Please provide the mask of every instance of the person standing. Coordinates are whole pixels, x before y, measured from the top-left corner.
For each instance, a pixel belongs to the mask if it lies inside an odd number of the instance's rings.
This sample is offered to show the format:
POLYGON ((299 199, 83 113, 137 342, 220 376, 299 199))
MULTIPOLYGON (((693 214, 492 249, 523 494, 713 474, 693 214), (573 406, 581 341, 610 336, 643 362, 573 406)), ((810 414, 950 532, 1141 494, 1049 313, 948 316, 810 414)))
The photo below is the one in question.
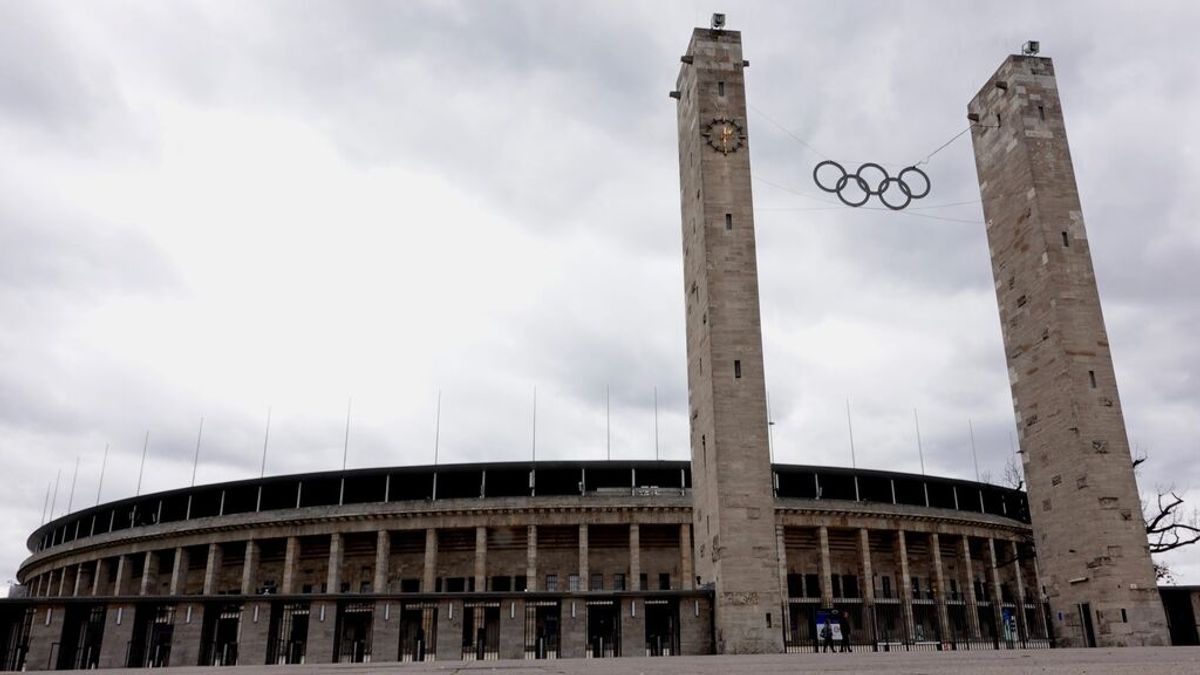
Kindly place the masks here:
POLYGON ((846 613, 842 612, 838 617, 839 624, 841 635, 841 641, 840 652, 852 652, 850 641, 850 625, 846 613))

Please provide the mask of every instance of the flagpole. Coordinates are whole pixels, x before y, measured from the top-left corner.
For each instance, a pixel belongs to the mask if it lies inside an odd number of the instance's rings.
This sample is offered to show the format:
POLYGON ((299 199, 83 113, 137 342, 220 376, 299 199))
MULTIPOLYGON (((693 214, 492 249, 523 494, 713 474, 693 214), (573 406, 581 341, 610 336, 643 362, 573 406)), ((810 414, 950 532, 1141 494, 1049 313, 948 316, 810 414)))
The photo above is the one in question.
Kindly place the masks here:
POLYGON ((196 480, 196 476, 202 436, 204 421, 203 415, 200 419, 199 428, 196 445, 194 456, 193 469, 191 484, 194 487, 196 480))
POLYGON ((656 461, 660 459, 659 440, 659 429, 657 388, 655 385, 654 390, 654 418, 655 440, 655 457, 656 461))
POLYGON ((149 432, 147 429, 145 436, 144 446, 140 464, 136 490, 135 492, 135 496, 139 496, 144 472, 144 467, 148 449, 149 432))
POLYGON ((73 498, 77 482, 80 459, 78 455, 77 456, 69 497, 68 507, 66 513, 71 513, 73 506, 73 498))
POLYGON ((265 464, 267 456, 272 409, 269 405, 266 421, 263 449, 260 470, 260 479, 265 477, 265 464))
POLYGON ((344 442, 343 463, 342 468, 343 472, 347 469, 348 448, 348 443, 350 431, 351 410, 352 402, 352 397, 348 397, 348 401, 347 410, 344 442))
POLYGON ((923 457, 923 451, 919 426, 919 417, 918 419, 917 409, 914 408, 914 420, 920 461, 921 473, 924 477, 925 473, 925 467, 923 457))
POLYGON ((103 455, 101 468, 98 483, 97 490, 96 505, 99 505, 101 498, 101 493, 106 466, 107 457, 109 450, 109 444, 106 443, 103 455))
POLYGON ((854 440, 850 404, 848 397, 846 400, 846 407, 849 436, 850 447, 852 463, 852 468, 856 468, 856 461, 854 440))
POLYGON ((977 483, 980 482, 980 475, 975 440, 973 429, 973 422, 969 417, 968 421, 972 453, 975 472, 975 479, 977 483))

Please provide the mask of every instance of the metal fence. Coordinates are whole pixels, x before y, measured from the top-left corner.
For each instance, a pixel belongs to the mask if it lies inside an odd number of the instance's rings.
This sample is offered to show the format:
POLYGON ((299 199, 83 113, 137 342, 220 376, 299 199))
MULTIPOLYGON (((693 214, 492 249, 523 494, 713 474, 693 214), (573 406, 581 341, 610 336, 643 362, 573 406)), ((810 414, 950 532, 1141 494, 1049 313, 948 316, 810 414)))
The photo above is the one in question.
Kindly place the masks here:
POLYGON ((825 607, 815 598, 790 598, 785 616, 784 635, 786 653, 834 651, 941 651, 1051 648, 1055 646, 1047 631, 1046 604, 1026 603, 1020 607, 1012 603, 1002 603, 997 610, 991 602, 977 602, 974 610, 963 600, 946 600, 944 620, 936 600, 927 598, 914 599, 908 604, 898 598, 877 598, 871 605, 858 598, 835 598, 831 607, 825 607), (819 632, 818 621, 834 621, 840 630, 832 631, 827 644, 819 632), (978 637, 974 633, 975 627, 972 618, 978 623, 978 637))

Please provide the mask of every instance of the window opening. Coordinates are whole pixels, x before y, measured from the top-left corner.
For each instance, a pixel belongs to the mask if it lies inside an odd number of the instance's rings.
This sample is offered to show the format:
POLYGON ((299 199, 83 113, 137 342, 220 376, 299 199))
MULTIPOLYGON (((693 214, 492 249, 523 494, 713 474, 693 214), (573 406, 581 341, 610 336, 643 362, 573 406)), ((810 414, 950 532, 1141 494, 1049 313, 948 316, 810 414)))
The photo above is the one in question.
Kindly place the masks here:
POLYGON ((732 214, 726 212, 725 217, 725 229, 728 231, 732 230, 733 225, 732 214))
POLYGON ((725 96, 725 83, 722 81, 718 81, 718 96, 725 96))
POLYGON ((734 373, 735 379, 740 379, 742 376, 742 371, 741 364, 740 360, 734 360, 734 373))
POLYGON ((1089 369, 1088 373, 1089 377, 1090 385, 1093 389, 1097 388, 1097 383, 1096 379, 1095 372, 1089 369))
POLYGON ((1061 233, 1063 245, 1065 247, 1069 247, 1069 241, 1068 234, 1065 230, 1061 233))

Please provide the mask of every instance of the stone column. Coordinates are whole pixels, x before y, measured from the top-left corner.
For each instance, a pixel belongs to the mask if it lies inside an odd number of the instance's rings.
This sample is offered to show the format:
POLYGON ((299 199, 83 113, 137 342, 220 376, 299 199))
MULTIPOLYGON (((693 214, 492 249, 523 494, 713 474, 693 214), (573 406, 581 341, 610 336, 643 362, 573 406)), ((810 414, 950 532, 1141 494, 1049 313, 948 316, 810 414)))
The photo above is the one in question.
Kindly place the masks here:
POLYGON ((84 563, 80 563, 75 566, 75 574, 72 595, 77 597, 80 596, 84 586, 83 581, 85 577, 85 570, 84 563))
POLYGON ((487 590, 486 559, 487 561, 487 528, 484 526, 477 526, 475 534, 474 587, 476 592, 483 592, 487 590))
POLYGON ((788 574, 788 564, 786 550, 786 528, 782 525, 776 525, 776 544, 778 559, 778 573, 780 578, 781 590, 781 596, 785 605, 790 595, 788 588, 787 578, 788 574))
POLYGON ((219 578, 223 559, 223 552, 220 543, 210 543, 208 551, 205 573, 202 593, 205 595, 215 595, 218 591, 219 578))
MULTIPOLYGON (((194 603, 182 602, 175 606, 175 621, 171 641, 170 664, 194 665, 199 662, 202 648, 201 641, 204 624, 204 616, 205 604, 198 602, 194 603)), ((250 621, 250 617, 243 613, 240 627, 242 639, 250 640, 246 626, 250 621)), ((247 651, 248 645, 243 645, 243 649, 239 651, 239 659, 243 658, 241 652, 247 651)), ((248 663, 247 659, 240 663, 248 663)), ((130 619, 135 615, 130 613, 130 619)), ((265 657, 261 662, 265 663, 265 657)))
POLYGON ((860 568, 862 575, 863 583, 861 584, 863 600, 873 604, 875 598, 872 561, 871 563, 869 532, 866 528, 859 529, 859 538, 858 545, 860 556, 860 568))
POLYGON ((157 555, 152 551, 146 551, 143 557, 142 576, 140 582, 139 595, 147 596, 158 589, 151 589, 151 581, 156 575, 154 574, 157 561, 157 555))
POLYGON ((875 598, 872 561, 871 563, 869 532, 866 528, 861 528, 859 532, 858 543, 860 558, 860 569, 862 581, 860 585, 864 608, 862 621, 864 625, 860 627, 873 641, 877 633, 877 627, 874 619, 875 615, 874 609, 875 598))
POLYGON ((1014 569, 1014 575, 1016 586, 1017 617, 1020 634, 1023 639, 1028 638, 1030 634, 1025 611, 1025 586, 1021 567, 1021 563, 1019 543, 1015 540, 1010 542, 1014 569))
POLYGON ((58 654, 59 641, 64 629, 65 606, 47 604, 36 607, 30 628, 26 657, 26 667, 30 670, 53 670, 57 664, 51 663, 51 659, 58 654))
POLYGON ((950 625, 946 603, 947 599, 939 533, 934 532, 929 535, 929 549, 933 565, 934 583, 934 597, 937 604, 937 613, 941 638, 944 643, 949 641, 950 625))
POLYGON ((248 539, 245 544, 245 551, 241 583, 241 593, 244 595, 254 595, 256 588, 257 576, 256 572, 259 564, 260 545, 253 539, 248 539))
POLYGON ((169 589, 170 596, 176 596, 185 594, 186 588, 186 581, 189 565, 189 555, 187 549, 183 547, 176 547, 169 589))
POLYGON ((501 602, 499 636, 499 658, 507 660, 524 659, 525 651, 524 633, 525 621, 525 604, 523 600, 516 598, 509 598, 501 602))
POLYGON ((128 586, 130 581, 130 560, 128 554, 123 554, 118 557, 117 568, 113 583, 113 596, 122 596, 129 592, 128 586))
POLYGON ((399 660, 399 646, 401 622, 401 602, 378 601, 374 605, 371 642, 371 662, 394 662, 399 660))
POLYGON ((619 657, 646 657, 645 622, 645 604, 643 598, 633 597, 627 597, 619 600, 620 648, 619 657))
POLYGON ((438 547, 437 529, 429 528, 426 532, 425 550, 422 586, 422 592, 429 593, 434 592, 436 587, 438 547))
POLYGON ((237 663, 244 666, 251 665, 260 667, 267 662, 267 655, 269 648, 269 633, 271 613, 271 603, 264 601, 253 601, 245 603, 242 613, 238 643, 237 663))
POLYGON ((296 579, 300 555, 300 538, 295 536, 289 536, 286 541, 285 554, 281 592, 283 594, 292 594, 296 592, 296 579))
POLYGON ((335 661, 334 647, 337 618, 337 602, 316 601, 310 605, 309 628, 305 656, 305 664, 329 664, 335 661))
POLYGON ((526 582, 526 590, 531 592, 538 590, 538 530, 536 525, 528 525, 527 530, 526 582))
POLYGON ((462 661, 463 600, 452 598, 441 601, 437 614, 437 626, 436 643, 430 647, 437 661, 462 661))
POLYGON ((561 606, 560 657, 566 659, 583 658, 587 649, 586 642, 586 619, 587 611, 586 606, 581 599, 569 598, 563 601, 561 606))
MULTIPOLYGON (((63 597, 66 593, 67 586, 66 581, 68 570, 67 566, 58 569, 58 580, 56 596, 59 597, 63 597)), ((143 579, 143 585, 144 583, 144 577, 143 579)))
MULTIPOLYGON (((579 575, 582 585, 588 577, 589 573, 588 530, 588 525, 585 523, 579 525, 579 575)), ((626 587, 632 588, 632 584, 626 587)))
POLYGON ((695 581, 695 577, 693 561, 693 547, 691 539, 691 523, 684 523, 680 525, 679 541, 680 551, 680 566, 682 581, 681 579, 680 590, 693 590, 695 581))
POLYGON ((911 580, 907 556, 907 548, 904 530, 897 530, 897 554, 901 578, 897 586, 901 596, 901 600, 906 630, 906 641, 912 642, 915 633, 914 620, 912 606, 912 595, 911 580))
POLYGON ((996 552, 994 539, 989 538, 987 541, 988 564, 990 573, 989 577, 992 585, 992 604, 996 630, 996 640, 1002 639, 1004 627, 1002 620, 1001 601, 1002 603, 996 552))
POLYGON ((341 533, 335 532, 330 535, 330 541, 329 556, 327 566, 327 576, 326 589, 327 593, 341 593, 341 574, 344 557, 343 544, 343 537, 341 533))
POLYGON ((820 564, 821 582, 821 601, 823 606, 828 607, 832 606, 833 602, 833 592, 828 530, 827 526, 819 526, 818 531, 820 564))
POLYGON ((95 561, 95 569, 93 574, 91 594, 93 596, 97 596, 101 595, 101 589, 104 582, 105 570, 105 560, 102 558, 95 561))
POLYGON ((377 534, 375 563, 373 584, 372 589, 374 593, 385 593, 389 591, 388 586, 390 555, 390 545, 391 541, 390 532, 386 530, 379 530, 377 534))
POLYGON ((974 583, 974 571, 971 556, 968 536, 963 535, 960 540, 960 555, 963 572, 962 584, 967 607, 968 625, 972 639, 981 639, 981 631, 979 622, 977 598, 975 594, 974 583))
MULTIPOLYGON (((640 542, 640 526, 636 522, 629 525, 629 566, 631 582, 629 588, 636 591, 645 591, 646 589, 641 587, 640 542)), ((591 588, 587 579, 581 579, 581 584, 589 584, 583 588, 591 588)))
POLYGON ((100 648, 98 667, 102 669, 123 668, 127 666, 127 648, 129 643, 133 638, 134 618, 135 610, 132 605, 118 605, 108 604, 106 611, 105 623, 100 648))

